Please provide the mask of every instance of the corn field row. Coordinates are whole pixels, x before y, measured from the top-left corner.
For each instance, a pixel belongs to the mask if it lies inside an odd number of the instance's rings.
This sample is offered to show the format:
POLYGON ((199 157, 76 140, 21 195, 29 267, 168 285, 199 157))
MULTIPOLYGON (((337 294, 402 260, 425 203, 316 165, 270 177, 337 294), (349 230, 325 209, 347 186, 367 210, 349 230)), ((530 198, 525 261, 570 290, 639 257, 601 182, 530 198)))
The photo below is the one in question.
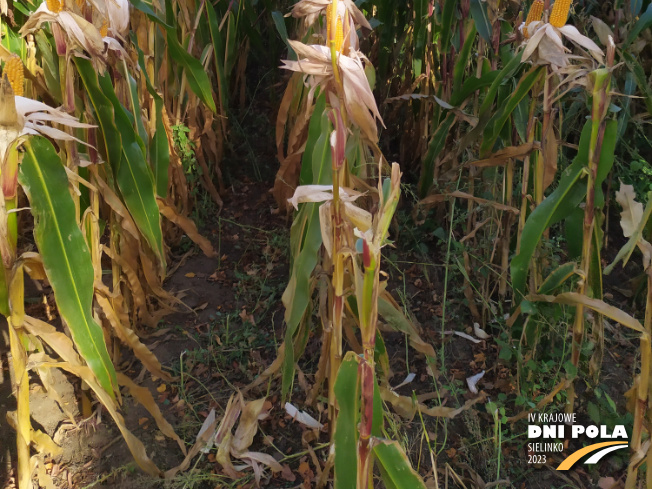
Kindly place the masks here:
MULTIPOLYGON (((270 453, 250 451, 272 392, 309 410, 323 403, 322 422, 308 421, 314 442, 322 431, 329 441, 319 457, 306 442, 317 470, 314 487, 358 488, 469 487, 443 458, 453 445, 430 439, 424 418, 445 427, 472 412, 486 412, 492 421, 491 487, 511 487, 514 474, 502 465, 504 438, 533 414, 555 410, 600 421, 586 396, 602 385, 617 338, 626 337, 632 365, 628 394, 611 402, 627 432, 628 452, 610 487, 602 476, 599 487, 652 488, 651 414, 652 324, 652 4, 648 0, 602 3, 590 0, 411 0, 399 3, 383 0, 216 1, 178 0, 0 0, 0 256, 0 305, 10 346, 8 361, 16 409, 6 415, 15 432, 14 484, 20 489, 55 486, 45 467, 62 449, 31 421, 30 386, 40 384, 75 424, 54 385, 52 369, 64 371, 81 395, 81 414, 87 419, 96 400, 111 417, 140 469, 152 477, 173 481, 213 447, 220 472, 237 481, 242 470, 253 469, 255 486, 284 469, 270 453), (144 343, 171 313, 188 310, 182 294, 170 292, 165 282, 178 265, 174 251, 186 237, 208 258, 220 259, 221 252, 196 226, 197 209, 208 200, 216 217, 238 191, 227 181, 224 161, 233 154, 238 118, 259 86, 268 88, 275 113, 275 179, 269 186, 279 213, 289 216, 289 277, 282 296, 284 335, 273 362, 246 388, 235 390, 219 416, 209 416, 194 441, 182 440, 151 392, 116 367, 125 351, 136 358, 154 379, 179 381, 144 343), (457 334, 496 345, 500 353, 493 369, 505 372, 511 389, 498 397, 482 387, 484 372, 465 379, 470 393, 455 405, 398 394, 392 386, 394 334, 405 337, 406 356, 424 363, 429 386, 442 393, 456 358, 445 351, 444 337, 457 334), (411 232, 440 241, 442 318, 440 331, 425 330, 395 292, 389 267, 402 268, 392 256, 411 232), (177 443, 185 461, 176 467, 159 467, 122 417, 125 395, 143 405, 163 435, 177 443), (431 466, 426 471, 397 434, 397 420, 420 420, 431 466), (52 289, 56 316, 35 317, 26 310, 26 279, 52 289), (317 341, 319 354, 307 385, 301 366, 309 343, 317 341), (265 57, 272 66, 269 78, 253 66, 265 57), (452 316, 474 325, 465 334, 452 316), (614 292, 626 290, 626 300, 614 301, 614 292), (297 402, 297 382, 307 394, 297 402)), ((597 488, 598 471, 587 476, 597 488)))

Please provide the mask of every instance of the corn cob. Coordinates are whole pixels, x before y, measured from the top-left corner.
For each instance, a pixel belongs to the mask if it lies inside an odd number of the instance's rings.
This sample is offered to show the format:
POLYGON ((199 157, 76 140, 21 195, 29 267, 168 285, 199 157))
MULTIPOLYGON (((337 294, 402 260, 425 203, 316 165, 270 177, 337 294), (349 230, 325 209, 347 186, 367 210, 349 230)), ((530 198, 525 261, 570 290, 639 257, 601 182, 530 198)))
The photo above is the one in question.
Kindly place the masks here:
POLYGON ((531 22, 540 21, 542 18, 544 4, 542 0, 535 0, 531 6, 529 11, 525 22, 525 26, 523 32, 525 39, 530 37, 528 33, 527 27, 531 22))
POLYGON ((342 46, 343 42, 343 26, 342 19, 340 15, 338 15, 336 23, 336 31, 334 35, 331 32, 332 13, 333 7, 332 3, 327 6, 326 11, 327 41, 334 41, 335 45, 335 48, 337 52, 341 51, 342 46))
POLYGON ((49 10, 53 13, 56 14, 60 13, 63 9, 63 0, 46 0, 46 5, 48 9, 49 10))
POLYGON ((553 26, 559 28, 563 27, 566 23, 571 5, 572 0, 556 0, 553 6, 550 16, 549 23, 553 26))
POLYGON ((9 59, 6 63, 4 69, 4 73, 7 77, 14 93, 14 95, 23 96, 24 69, 23 64, 19 56, 14 54, 9 59))
POLYGON ((106 20, 104 20, 100 28, 100 34, 103 38, 107 36, 108 32, 108 24, 106 20))

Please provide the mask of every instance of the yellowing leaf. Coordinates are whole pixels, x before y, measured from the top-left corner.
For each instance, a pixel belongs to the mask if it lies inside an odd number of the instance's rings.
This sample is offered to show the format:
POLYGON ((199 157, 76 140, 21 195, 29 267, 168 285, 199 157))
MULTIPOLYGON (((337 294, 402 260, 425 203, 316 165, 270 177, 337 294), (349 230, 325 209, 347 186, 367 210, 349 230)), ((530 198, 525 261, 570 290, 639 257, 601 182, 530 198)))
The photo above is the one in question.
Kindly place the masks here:
POLYGON ((195 273, 191 272, 187 273, 185 275, 186 278, 193 278, 195 277, 195 273))

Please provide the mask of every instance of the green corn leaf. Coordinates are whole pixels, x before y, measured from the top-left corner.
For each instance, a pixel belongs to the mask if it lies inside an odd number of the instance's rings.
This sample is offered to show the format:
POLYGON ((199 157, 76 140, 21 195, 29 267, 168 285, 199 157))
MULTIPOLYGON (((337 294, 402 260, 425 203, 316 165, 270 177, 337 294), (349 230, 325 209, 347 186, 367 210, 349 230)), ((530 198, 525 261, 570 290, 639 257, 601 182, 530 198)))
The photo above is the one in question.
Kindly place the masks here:
POLYGON ((94 110, 94 116, 99 126, 104 144, 104 156, 107 160, 113 172, 118 167, 122 156, 121 151, 122 144, 121 140, 121 136, 115 123, 114 110, 113 105, 101 89, 99 85, 97 74, 89 60, 78 57, 73 57, 74 61, 94 110))
POLYGON ((639 18, 629 33, 625 42, 623 45, 623 49, 627 48, 640 34, 644 30, 651 26, 652 26, 652 3, 648 5, 646 10, 639 18))
POLYGON ((421 179, 419 186, 419 194, 422 198, 426 196, 432 185, 434 176, 434 166, 436 157, 440 154, 443 148, 450 129, 454 122, 456 117, 455 113, 451 111, 440 124, 429 143, 428 150, 422 162, 421 179))
POLYGON ((397 441, 382 441, 374 447, 373 452, 378 462, 383 480, 387 488, 404 489, 425 489, 426 487, 422 479, 412 467, 406 454, 397 441))
POLYGON ((487 43, 491 43, 491 37, 493 28, 488 15, 486 2, 479 0, 470 0, 470 12, 477 30, 480 35, 487 43))
POLYGON ((282 40, 286 45, 288 49, 290 58, 288 59, 296 59, 296 55, 293 50, 288 41, 289 38, 286 26, 285 21, 284 15, 279 11, 273 11, 272 16, 273 20, 278 33, 282 40))
POLYGON ((624 96, 621 101, 622 109, 620 112, 620 117, 618 121, 618 140, 621 140, 625 132, 631 116, 629 108, 631 103, 631 96, 634 94, 636 86, 636 80, 634 74, 628 70, 625 77, 625 83, 623 92, 624 96))
POLYGON ((163 21, 154 10, 153 5, 149 3, 144 0, 130 0, 131 5, 136 9, 146 14, 148 18, 158 24, 164 28, 171 28, 172 26, 163 21))
POLYGON ((358 377, 358 360, 354 352, 347 352, 339 369, 334 389, 339 409, 334 436, 335 455, 334 472, 334 489, 356 489, 358 453, 357 455, 358 436, 358 421, 360 406, 360 397, 358 377))
POLYGON ((572 262, 570 262, 560 266, 551 273, 540 286, 537 293, 546 295, 554 292, 569 278, 575 273, 576 264, 572 262))
MULTIPOLYGON (((453 75, 453 94, 461 91, 463 77, 468 64, 471 51, 474 45, 477 31, 476 30, 475 24, 473 24, 468 32, 463 46, 458 56, 454 66, 453 75)), ((451 105, 457 105, 462 101, 458 102, 452 95, 451 100, 451 105)))
POLYGON ((226 117, 228 110, 228 85, 224 66, 225 48, 223 39, 219 27, 218 18, 212 3, 208 2, 206 5, 206 9, 209 22, 209 26, 210 34, 213 46, 213 53, 218 85, 218 93, 220 100, 220 108, 222 116, 226 117))
POLYGON ((148 141, 148 135, 143 122, 143 118, 140 116, 141 112, 140 99, 138 93, 138 88, 136 80, 131 75, 128 71, 124 70, 126 65, 122 64, 123 71, 123 75, 128 82, 129 91, 128 92, 131 111, 134 117, 135 126, 138 135, 143 142, 148 141))
POLYGON ((455 106, 459 106, 461 103, 478 90, 492 85, 499 75, 501 73, 497 71, 491 71, 478 78, 472 75, 466 79, 462 85, 459 91, 454 91, 451 97, 451 105, 455 106))
POLYGON ((165 268, 165 256, 164 252, 160 216, 157 203, 152 172, 145 159, 145 149, 144 144, 133 128, 129 117, 117 98, 108 72, 100 80, 100 85, 104 93, 113 105, 117 126, 120 132, 122 141, 122 157, 118 166, 114 170, 115 177, 122 196, 129 211, 152 250, 158 258, 162 267, 165 268))
POLYGON ((146 84, 147 90, 154 100, 156 119, 156 130, 149 144, 148 151, 148 157, 152 171, 157 195, 162 198, 166 198, 169 181, 169 170, 170 156, 168 140, 162 115, 163 107, 163 100, 151 83, 146 67, 143 52, 138 46, 136 36, 131 32, 131 39, 137 49, 139 66, 144 77, 146 84))
POLYGON ((41 137, 33 137, 25 146, 25 155, 20 166, 19 180, 29 199, 35 221, 34 237, 43 261, 44 267, 55 296, 58 309, 69 328, 77 349, 94 373, 104 390, 115 399, 114 390, 117 386, 116 374, 106 346, 101 326, 93 320, 92 309, 94 272, 89 250, 83 234, 77 224, 75 206, 70 194, 68 180, 63 164, 49 141, 41 137))
MULTIPOLYGON (((583 200, 586 194, 586 183, 581 179, 587 166, 592 124, 592 120, 587 120, 581 134, 578 153, 569 167, 563 172, 558 186, 532 213, 527 219, 522 234, 521 248, 519 254, 514 257, 510 265, 513 288, 515 292, 515 307, 520 302, 524 294, 529 265, 537 245, 546 229, 569 216, 583 200)), ((601 186, 613 163, 618 121, 610 120, 606 124, 595 183, 597 201, 601 186)))
POLYGON ((43 72, 48 90, 54 99, 60 103, 62 99, 61 88, 61 84, 59 74, 59 64, 55 49, 43 30, 38 30, 34 35, 43 64, 43 72))
POLYGON ((192 90, 204 103, 209 108, 216 113, 216 106, 212 95, 211 82, 201 62, 188 53, 178 42, 176 36, 176 29, 172 28, 166 29, 167 37, 168 52, 171 59, 182 66, 186 75, 189 85, 192 90))
POLYGON ((495 99, 499 87, 515 73, 519 68, 521 64, 522 50, 517 55, 510 59, 510 60, 503 68, 495 78, 491 84, 491 85, 480 108, 479 113, 481 119, 491 108, 495 99))
POLYGON ((568 255, 569 259, 575 259, 581 256, 583 241, 583 230, 584 212, 582 208, 577 207, 571 211, 564 223, 565 237, 567 241, 568 255))
POLYGON ((234 64, 235 66, 236 52, 237 25, 235 17, 232 11, 227 12, 228 19, 226 25, 227 32, 226 34, 225 53, 224 68, 227 78, 232 72, 234 64))
POLYGON ((161 98, 155 98, 156 122, 156 130, 154 135, 149 144, 149 159, 152 170, 157 195, 164 199, 167 195, 169 180, 169 174, 168 172, 170 160, 170 156, 168 140, 162 116, 163 102, 161 98))
POLYGON ((443 53, 447 53, 450 45, 451 39, 452 27, 455 15, 455 8, 458 3, 458 0, 445 0, 443 8, 440 30, 440 45, 441 43, 440 51, 443 53))
POLYGON ((484 136, 480 151, 481 157, 485 157, 491 153, 503 127, 513 112, 521 101, 530 91, 541 75, 544 72, 542 67, 535 67, 522 77, 514 91, 504 103, 500 104, 499 108, 490 120, 487 125, 484 132, 484 136))
MULTIPOLYGON (((292 225, 291 232, 291 247, 292 253, 291 276, 282 298, 286 310, 285 319, 287 326, 285 339, 287 347, 285 353, 282 380, 282 392, 286 397, 294 378, 294 363, 293 338, 310 303, 311 297, 311 277, 318 260, 318 253, 322 243, 319 215, 319 203, 308 203, 301 205, 292 225)), ((302 179, 305 175, 303 169, 311 167, 312 184, 328 184, 332 182, 331 167, 330 129, 327 113, 314 110, 309 127, 309 135, 302 163, 302 179)))
POLYGON ((578 206, 584 197, 586 190, 586 185, 580 181, 585 165, 577 159, 563 174, 559 185, 532 213, 528 218, 523 230, 520 252, 513 259, 510 265, 513 287, 515 294, 515 305, 519 304, 525 292, 526 280, 531 259, 544 231, 553 224, 568 215, 574 208, 578 206), (555 222, 555 216, 560 217, 555 222))
POLYGON ((647 108, 648 113, 652 113, 652 87, 649 85, 645 71, 636 59, 629 53, 623 50, 622 55, 628 68, 635 78, 638 86, 647 108))

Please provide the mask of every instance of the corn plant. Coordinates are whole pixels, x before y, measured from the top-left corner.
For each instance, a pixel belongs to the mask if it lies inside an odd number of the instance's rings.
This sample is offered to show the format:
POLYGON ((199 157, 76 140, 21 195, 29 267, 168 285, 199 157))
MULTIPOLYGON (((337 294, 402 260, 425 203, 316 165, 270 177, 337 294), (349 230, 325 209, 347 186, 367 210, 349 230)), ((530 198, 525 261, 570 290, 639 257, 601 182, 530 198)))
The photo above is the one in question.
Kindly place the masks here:
MULTIPOLYGON (((173 4, 164 5, 164 13, 144 2, 72 3, 49 0, 36 8, 27 2, 13 12, 20 28, 18 33, 3 23, 2 61, 0 159, 2 180, 0 223, 0 252, 3 262, 0 279, 0 312, 7 318, 16 383, 17 411, 12 418, 18 438, 18 487, 31 487, 32 471, 43 464, 43 455, 60 450, 48 436, 31 428, 29 402, 29 371, 36 372, 47 391, 58 400, 47 369, 60 368, 80 378, 110 413, 140 467, 152 475, 164 474, 149 458, 142 443, 126 427, 120 411, 122 386, 151 413, 163 433, 176 440, 184 453, 186 448, 162 414, 149 392, 140 388, 113 367, 120 358, 120 344, 126 345, 152 374, 167 381, 172 378, 138 336, 140 326, 155 327, 163 316, 184 304, 162 288, 167 259, 161 215, 182 229, 210 257, 216 253, 190 219, 186 181, 173 142, 172 125, 182 120, 203 128, 203 134, 216 140, 225 132, 228 91, 224 65, 229 50, 233 67, 236 33, 232 12, 226 10, 227 31, 221 31, 216 12, 210 4, 203 4, 184 25, 177 23, 173 4), (24 274, 51 285, 65 331, 24 313, 24 274), (21 191, 27 196, 34 222, 34 240, 39 252, 21 252, 17 214, 21 191), (215 57, 199 60, 192 55, 198 44, 180 45, 177 35, 193 34, 201 16, 206 15, 211 29, 202 29, 201 43, 210 45, 215 57), (209 76, 204 67, 214 61, 222 118, 213 130, 213 114, 218 113, 209 76), (178 87, 157 74, 179 68, 178 87), (111 261, 111 282, 103 281, 103 254, 111 261), (232 42, 224 46, 224 33, 230 31, 232 42), (30 458, 30 446, 40 453, 30 458)), ((220 161, 220 150, 213 146, 212 161, 220 161)), ((90 403, 82 404, 83 415, 90 416, 90 403)), ((208 186, 212 172, 205 171, 208 186)), ((172 240, 176 231, 167 232, 172 240)))

